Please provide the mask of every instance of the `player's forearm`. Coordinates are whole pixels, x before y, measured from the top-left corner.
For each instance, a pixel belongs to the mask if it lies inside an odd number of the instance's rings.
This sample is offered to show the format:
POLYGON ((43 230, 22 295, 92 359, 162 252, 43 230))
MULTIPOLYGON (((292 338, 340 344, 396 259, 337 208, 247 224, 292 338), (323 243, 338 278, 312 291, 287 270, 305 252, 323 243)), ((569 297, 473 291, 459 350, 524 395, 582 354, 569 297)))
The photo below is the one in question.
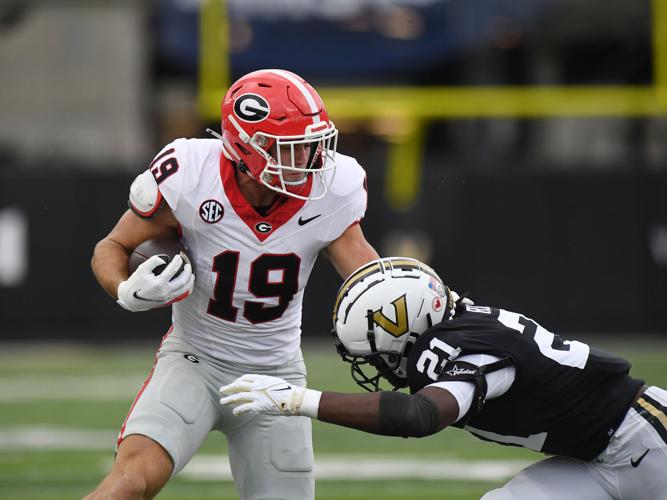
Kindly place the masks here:
POLYGON ((424 393, 410 394, 389 391, 369 394, 342 394, 325 392, 321 395, 318 414, 320 420, 380 435, 410 437, 423 437, 436 433, 454 421, 453 413, 455 408, 449 401, 449 392, 439 391, 446 394, 447 403, 442 412, 433 399, 424 393))
POLYGON ((96 245, 91 263, 92 270, 97 280, 107 293, 117 299, 117 293, 118 285, 128 277, 128 264, 129 258, 127 250, 119 243, 109 238, 105 238, 96 245))
POLYGON ((379 433, 379 409, 380 393, 354 394, 345 394, 330 392, 323 392, 320 400, 318 414, 318 419, 322 421, 377 434, 379 433))
POLYGON ((325 254, 341 277, 346 278, 354 271, 363 265, 371 261, 379 258, 379 256, 373 247, 367 242, 359 225, 355 224, 349 228, 336 240, 329 245, 325 250, 325 254))

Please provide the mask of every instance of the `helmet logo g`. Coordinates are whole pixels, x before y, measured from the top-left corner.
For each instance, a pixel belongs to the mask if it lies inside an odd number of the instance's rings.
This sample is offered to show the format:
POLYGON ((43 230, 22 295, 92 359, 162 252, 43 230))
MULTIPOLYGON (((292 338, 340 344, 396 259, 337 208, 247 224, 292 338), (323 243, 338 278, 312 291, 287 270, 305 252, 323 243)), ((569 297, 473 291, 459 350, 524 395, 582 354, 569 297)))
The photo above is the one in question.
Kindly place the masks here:
POLYGON ((241 120, 252 123, 261 121, 268 117, 270 112, 270 107, 268 102, 260 95, 250 93, 239 96, 234 103, 234 112, 241 120))
POLYGON ((373 312, 372 319, 376 324, 395 337, 399 337, 408 332, 408 314, 407 309, 406 296, 403 295, 392 302, 396 313, 396 320, 395 322, 383 314, 381 309, 373 312))

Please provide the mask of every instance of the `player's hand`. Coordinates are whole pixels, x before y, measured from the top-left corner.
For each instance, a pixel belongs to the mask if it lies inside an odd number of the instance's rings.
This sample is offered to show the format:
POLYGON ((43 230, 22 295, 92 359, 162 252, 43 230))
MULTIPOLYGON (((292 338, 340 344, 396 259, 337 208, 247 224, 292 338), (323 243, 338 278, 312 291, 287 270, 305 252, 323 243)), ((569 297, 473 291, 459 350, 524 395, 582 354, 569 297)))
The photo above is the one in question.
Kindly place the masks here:
POLYGON ((247 413, 259 413, 290 416, 301 415, 301 407, 305 394, 308 390, 304 387, 298 387, 280 378, 271 376, 251 374, 247 374, 238 378, 233 382, 220 388, 221 393, 232 394, 220 399, 220 404, 235 406, 233 413, 238 416, 247 413))
POLYGON ((158 255, 153 256, 143 262, 127 280, 120 283, 118 287, 118 304, 130 311, 143 311, 166 306, 186 298, 192 291, 195 279, 189 260, 182 253, 175 256, 172 260, 160 274, 156 275, 152 272, 155 268, 166 263, 164 259, 158 255), (182 272, 178 273, 182 265, 182 272))

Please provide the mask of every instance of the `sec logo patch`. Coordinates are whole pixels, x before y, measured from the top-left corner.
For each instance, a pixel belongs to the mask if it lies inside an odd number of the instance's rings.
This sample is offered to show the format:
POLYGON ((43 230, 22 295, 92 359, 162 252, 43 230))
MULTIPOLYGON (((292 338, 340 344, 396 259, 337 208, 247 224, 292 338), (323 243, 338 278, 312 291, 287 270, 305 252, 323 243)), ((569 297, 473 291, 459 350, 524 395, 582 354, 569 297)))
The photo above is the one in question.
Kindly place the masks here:
POLYGON ((199 209, 199 214, 203 221, 209 224, 213 224, 219 222, 222 218, 224 214, 224 209, 222 205, 216 200, 205 200, 201 205, 199 209))

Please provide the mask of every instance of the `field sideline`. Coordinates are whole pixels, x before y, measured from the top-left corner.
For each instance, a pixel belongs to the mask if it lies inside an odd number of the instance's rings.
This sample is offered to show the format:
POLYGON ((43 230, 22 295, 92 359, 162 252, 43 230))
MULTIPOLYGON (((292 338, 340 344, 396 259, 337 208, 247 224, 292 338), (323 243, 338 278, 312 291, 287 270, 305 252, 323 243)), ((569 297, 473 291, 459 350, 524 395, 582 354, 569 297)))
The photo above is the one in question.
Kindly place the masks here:
MULTIPOLYGON (((113 441, 131 401, 152 364, 153 347, 146 344, 126 347, 55 344, 0 344, 0 466, 0 490, 2 498, 27 500, 80 498, 100 480, 111 464, 113 441)), ((524 465, 542 457, 537 453, 482 442, 457 429, 448 429, 436 436, 418 440, 380 437, 314 422, 314 438, 317 468, 317 499, 345 499, 473 499, 499 484, 524 465)), ((237 497, 229 476, 224 437, 213 433, 191 464, 164 489, 158 498, 173 499, 233 499, 237 497)), ((667 345, 659 339, 625 337, 627 342, 603 342, 593 337, 591 343, 626 356, 633 362, 633 375, 645 378, 652 384, 667 386, 667 345)), ((361 391, 350 378, 348 366, 341 362, 328 342, 308 344, 304 347, 311 388, 344 391, 361 391)))

